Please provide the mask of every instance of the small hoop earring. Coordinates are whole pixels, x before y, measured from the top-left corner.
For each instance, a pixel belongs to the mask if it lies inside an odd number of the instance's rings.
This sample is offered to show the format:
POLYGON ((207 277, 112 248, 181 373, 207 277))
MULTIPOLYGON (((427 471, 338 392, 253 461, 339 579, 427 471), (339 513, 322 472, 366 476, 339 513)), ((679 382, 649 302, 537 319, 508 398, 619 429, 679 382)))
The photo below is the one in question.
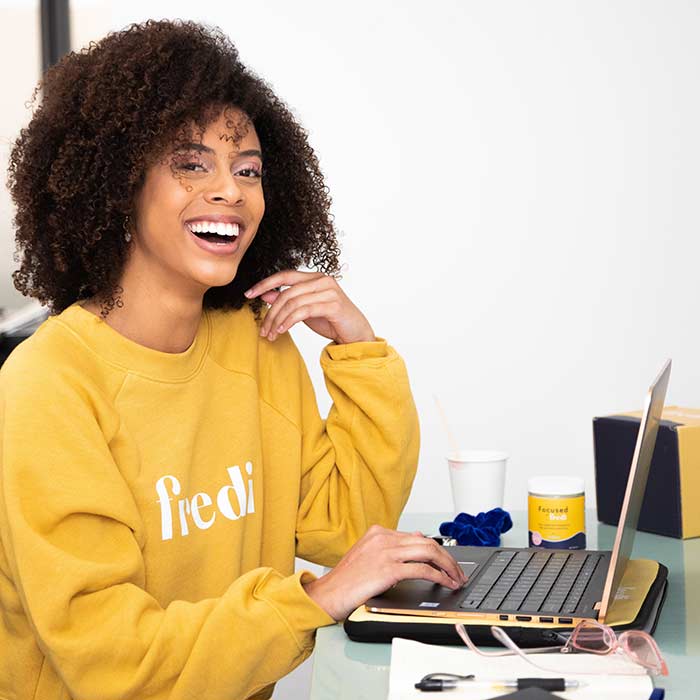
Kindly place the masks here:
POLYGON ((124 239, 128 244, 131 240, 132 236, 129 230, 130 220, 129 216, 126 216, 123 223, 124 235, 124 239))

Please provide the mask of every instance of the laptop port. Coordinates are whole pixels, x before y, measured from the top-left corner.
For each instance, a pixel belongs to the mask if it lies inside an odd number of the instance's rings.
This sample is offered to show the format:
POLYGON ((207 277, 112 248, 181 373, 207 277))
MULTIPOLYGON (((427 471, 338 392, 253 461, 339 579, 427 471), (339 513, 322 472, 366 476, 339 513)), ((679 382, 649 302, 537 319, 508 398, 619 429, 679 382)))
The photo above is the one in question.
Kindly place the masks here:
POLYGON ((540 617, 539 619, 540 623, 552 623, 554 622, 554 618, 552 617, 540 617))
POLYGON ((532 616, 528 616, 516 615, 516 619, 517 621, 528 622, 532 620, 532 616))
POLYGON ((499 620, 506 621, 510 620, 509 619, 509 616, 504 614, 500 614, 499 616, 499 620))
POLYGON ((571 618, 561 618, 561 616, 558 620, 560 624, 571 624, 573 623, 573 619, 571 618))

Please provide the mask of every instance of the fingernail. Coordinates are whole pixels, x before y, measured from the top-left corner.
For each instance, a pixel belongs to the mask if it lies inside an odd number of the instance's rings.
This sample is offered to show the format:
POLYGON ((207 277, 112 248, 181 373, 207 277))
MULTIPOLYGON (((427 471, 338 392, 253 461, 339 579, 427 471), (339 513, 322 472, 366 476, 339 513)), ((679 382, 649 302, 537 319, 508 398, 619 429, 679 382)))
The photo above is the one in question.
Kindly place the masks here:
POLYGON ((245 291, 244 294, 247 298, 250 298, 252 295, 252 289, 248 289, 250 290, 245 291))
POLYGON ((260 336, 265 337, 266 335, 266 330, 262 327, 261 326, 260 332, 260 336))
POLYGON ((282 333, 284 329, 283 325, 280 325, 276 330, 277 333, 282 333))

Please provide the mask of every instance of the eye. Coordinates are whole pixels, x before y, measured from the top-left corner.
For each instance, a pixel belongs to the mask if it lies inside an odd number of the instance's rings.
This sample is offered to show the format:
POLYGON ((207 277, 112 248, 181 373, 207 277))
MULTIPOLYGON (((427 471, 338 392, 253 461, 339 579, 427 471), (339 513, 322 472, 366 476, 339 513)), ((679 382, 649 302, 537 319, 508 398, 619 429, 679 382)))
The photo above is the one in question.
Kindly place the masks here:
POLYGON ((184 170, 192 172, 203 172, 206 170, 202 164, 194 161, 179 163, 177 167, 184 170))
POLYGON ((242 175, 248 173, 250 173, 244 177, 253 178, 262 178, 262 170, 254 166, 251 166, 238 171, 235 175, 242 175))

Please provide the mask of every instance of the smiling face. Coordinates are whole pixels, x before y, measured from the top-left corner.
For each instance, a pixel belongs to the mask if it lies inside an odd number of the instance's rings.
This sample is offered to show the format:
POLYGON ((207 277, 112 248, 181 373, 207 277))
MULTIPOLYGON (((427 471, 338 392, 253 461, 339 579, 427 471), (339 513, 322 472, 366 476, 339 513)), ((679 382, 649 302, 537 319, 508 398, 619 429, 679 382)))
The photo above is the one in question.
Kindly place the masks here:
POLYGON ((130 276, 156 291, 181 292, 188 296, 201 295, 210 287, 227 285, 235 278, 240 262, 255 236, 265 209, 262 182, 262 161, 261 146, 254 127, 240 110, 228 107, 208 127, 200 140, 178 145, 176 150, 155 162, 146 172, 144 184, 136 200, 135 221, 132 225, 133 242, 122 285, 127 290, 130 276), (243 130, 243 137, 236 141, 236 129, 243 130))

